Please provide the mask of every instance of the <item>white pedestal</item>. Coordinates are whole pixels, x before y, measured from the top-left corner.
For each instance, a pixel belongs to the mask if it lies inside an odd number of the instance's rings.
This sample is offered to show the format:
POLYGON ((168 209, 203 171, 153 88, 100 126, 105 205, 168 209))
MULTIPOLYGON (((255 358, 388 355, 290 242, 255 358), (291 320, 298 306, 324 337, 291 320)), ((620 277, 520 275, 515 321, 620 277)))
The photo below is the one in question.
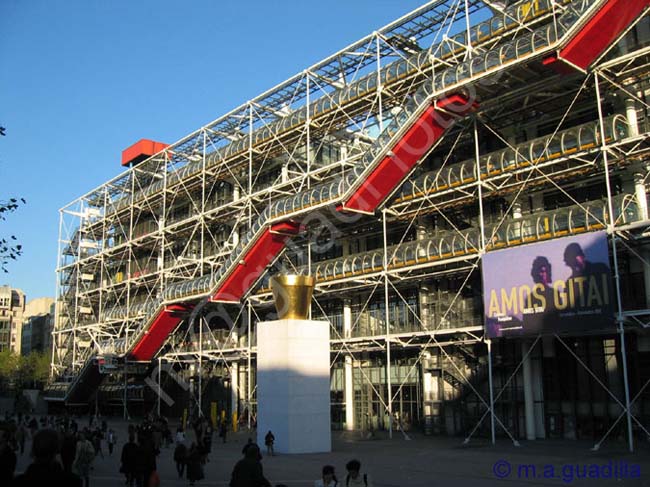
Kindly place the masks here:
POLYGON ((329 322, 287 319, 257 323, 257 441, 264 452, 264 437, 270 429, 275 437, 274 450, 279 453, 311 453, 331 451, 329 322))

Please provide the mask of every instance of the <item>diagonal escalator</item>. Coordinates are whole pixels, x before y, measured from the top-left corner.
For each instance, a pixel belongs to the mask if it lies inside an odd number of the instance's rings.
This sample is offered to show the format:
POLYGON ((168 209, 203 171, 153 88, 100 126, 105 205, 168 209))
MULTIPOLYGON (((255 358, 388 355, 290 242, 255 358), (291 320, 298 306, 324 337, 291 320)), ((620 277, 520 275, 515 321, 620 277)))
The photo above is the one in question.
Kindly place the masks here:
MULTIPOLYGON (((420 161, 441 139, 454 122, 475 109, 476 105, 464 89, 465 84, 541 55, 549 65, 558 60, 582 69, 588 69, 649 5, 650 0, 574 0, 557 16, 555 28, 547 24, 520 38, 511 50, 498 46, 490 50, 475 53, 471 61, 450 66, 423 81, 366 152, 345 175, 269 204, 259 216, 247 233, 215 272, 190 280, 167 285, 164 294, 150 300, 147 314, 125 342, 123 357, 133 361, 149 361, 157 354, 167 338, 186 317, 198 299, 207 298, 212 301, 232 303, 240 302, 278 257, 289 240, 304 231, 303 221, 308 213, 324 207, 334 207, 339 211, 372 214, 396 191, 420 161)), ((88 396, 86 390, 98 384, 96 355, 89 358, 80 372, 79 377, 67 387, 66 402, 88 396)))

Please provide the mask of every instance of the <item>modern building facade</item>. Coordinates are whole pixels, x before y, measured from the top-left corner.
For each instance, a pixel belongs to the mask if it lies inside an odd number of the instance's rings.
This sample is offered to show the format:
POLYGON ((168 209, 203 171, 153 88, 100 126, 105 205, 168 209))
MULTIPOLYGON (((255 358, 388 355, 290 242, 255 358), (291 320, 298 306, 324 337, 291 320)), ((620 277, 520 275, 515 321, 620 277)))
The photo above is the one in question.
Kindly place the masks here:
POLYGON ((7 285, 0 286, 0 350, 10 350, 20 355, 21 349, 23 318, 25 310, 25 295, 21 290, 12 288, 7 285))
MULTIPOLYGON (((318 281, 312 304, 312 318, 330 321, 332 428, 367 429, 422 428, 426 433, 518 438, 627 438, 630 442, 650 429, 650 334, 650 252, 647 189, 650 130, 648 119, 650 24, 645 0, 529 0, 496 4, 477 0, 434 0, 342 50, 171 145, 142 141, 126 151, 122 162, 131 168, 61 209, 57 305, 50 402, 76 404, 98 396, 103 403, 133 411, 169 407, 143 379, 161 380, 176 406, 209 414, 212 405, 252 426, 257 406, 255 391, 256 323, 274 316, 268 277, 277 271, 315 275, 318 281), (533 335, 489 337, 485 325, 483 261, 494 252, 529 245, 533 258, 540 243, 604 231, 612 277, 612 327, 589 330, 544 329, 533 335)), ((490 278, 498 279, 531 262, 511 261, 490 278)))

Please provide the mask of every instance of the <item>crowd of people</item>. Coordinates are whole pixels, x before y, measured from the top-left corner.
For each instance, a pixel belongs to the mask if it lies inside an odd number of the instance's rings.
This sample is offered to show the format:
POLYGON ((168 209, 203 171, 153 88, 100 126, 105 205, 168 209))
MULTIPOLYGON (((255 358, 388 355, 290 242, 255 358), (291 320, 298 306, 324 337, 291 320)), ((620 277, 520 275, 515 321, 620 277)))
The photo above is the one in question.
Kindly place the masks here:
MULTIPOLYGON (((190 427, 185 432, 181 426, 178 426, 176 434, 176 446, 174 452, 174 460, 179 479, 185 474, 190 485, 194 485, 198 481, 204 479, 204 465, 209 462, 209 457, 212 447, 214 428, 211 421, 206 418, 199 418, 190 423, 190 427)), ((219 425, 219 434, 225 444, 226 439, 225 426, 219 425)))
MULTIPOLYGON (((119 437, 106 421, 90 416, 87 426, 80 427, 80 421, 67 415, 35 417, 6 414, 0 425, 0 483, 1 487, 48 485, 89 487, 96 460, 105 458, 102 445, 108 446, 107 456, 112 456, 119 437), (31 439, 31 463, 23 473, 16 475, 17 459, 26 454, 26 443, 31 439)), ((205 477, 205 466, 210 460, 214 431, 226 443, 227 426, 224 421, 214 424, 204 417, 189 421, 187 427, 178 426, 174 438, 165 417, 149 416, 137 424, 130 424, 119 457, 119 471, 124 477, 124 484, 130 487, 159 487, 161 483, 158 466, 161 449, 173 446, 173 458, 179 480, 185 478, 191 487, 205 477)), ((271 487, 271 482, 265 477, 262 465, 262 452, 250 437, 242 450, 242 458, 236 462, 230 476, 230 487, 271 487)), ((332 465, 324 465, 320 478, 314 482, 315 487, 366 486, 372 485, 367 474, 362 474, 358 460, 352 460, 346 465, 347 473, 343 482, 339 483, 332 465)), ((268 456, 274 455, 275 434, 268 430, 264 438, 268 456)))
POLYGON ((163 446, 170 446, 173 440, 168 423, 164 418, 152 416, 146 418, 138 425, 130 424, 128 428, 128 440, 122 448, 120 460, 120 472, 125 476, 125 484, 130 487, 156 487, 160 485, 157 463, 157 459, 163 446))
POLYGON ((41 480, 51 482, 56 480, 65 481, 65 485, 89 486, 90 473, 95 456, 102 455, 101 442, 107 431, 107 423, 93 424, 92 417, 88 426, 81 429, 76 421, 68 416, 42 416, 39 420, 35 416, 6 414, 0 426, 0 474, 3 486, 39 485, 41 480), (25 442, 31 437, 31 452, 32 462, 23 474, 15 476, 17 457, 25 454, 25 442))
MULTIPOLYGON (((91 415, 86 426, 80 427, 79 422, 68 415, 33 417, 6 413, 4 419, 0 424, 0 482, 2 486, 43 485, 65 485, 90 487, 91 471, 97 458, 104 458, 103 444, 107 444, 109 457, 113 455, 118 438, 114 430, 108 427, 107 422, 91 415), (25 455, 25 441, 31 437, 31 463, 23 474, 15 476, 18 456, 25 455), (64 484, 50 483, 54 479, 65 480, 64 484), (41 478, 48 483, 40 483, 41 478)), ((156 466, 156 459, 163 444, 169 446, 174 442, 167 422, 164 418, 145 418, 139 425, 129 425, 128 438, 122 450, 120 471, 125 475, 125 484, 134 487, 155 487, 160 484, 156 466)))

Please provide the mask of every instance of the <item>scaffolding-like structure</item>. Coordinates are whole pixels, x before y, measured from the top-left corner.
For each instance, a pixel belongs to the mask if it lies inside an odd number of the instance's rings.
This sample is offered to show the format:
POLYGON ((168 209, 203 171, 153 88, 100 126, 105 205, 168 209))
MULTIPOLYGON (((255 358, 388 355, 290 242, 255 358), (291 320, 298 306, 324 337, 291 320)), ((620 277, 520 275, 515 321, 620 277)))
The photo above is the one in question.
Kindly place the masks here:
POLYGON ((157 377, 158 397, 149 402, 160 410, 163 397, 162 373, 189 395, 187 407, 205 415, 212 404, 252 426, 256 409, 255 381, 256 323, 273 314, 268 277, 279 270, 316 275, 312 316, 331 322, 332 426, 367 431, 421 426, 427 433, 506 435, 512 439, 557 436, 607 438, 648 434, 650 363, 650 225, 646 189, 649 167, 650 26, 647 0, 531 0, 499 2, 484 0, 434 0, 296 75, 136 165, 60 210, 56 322, 53 343, 51 403, 118 403, 125 411, 147 402, 147 384, 157 377), (481 258, 492 250, 601 230, 607 231, 618 301, 616 329, 574 337, 558 336, 490 341, 484 335, 481 288, 481 258))

